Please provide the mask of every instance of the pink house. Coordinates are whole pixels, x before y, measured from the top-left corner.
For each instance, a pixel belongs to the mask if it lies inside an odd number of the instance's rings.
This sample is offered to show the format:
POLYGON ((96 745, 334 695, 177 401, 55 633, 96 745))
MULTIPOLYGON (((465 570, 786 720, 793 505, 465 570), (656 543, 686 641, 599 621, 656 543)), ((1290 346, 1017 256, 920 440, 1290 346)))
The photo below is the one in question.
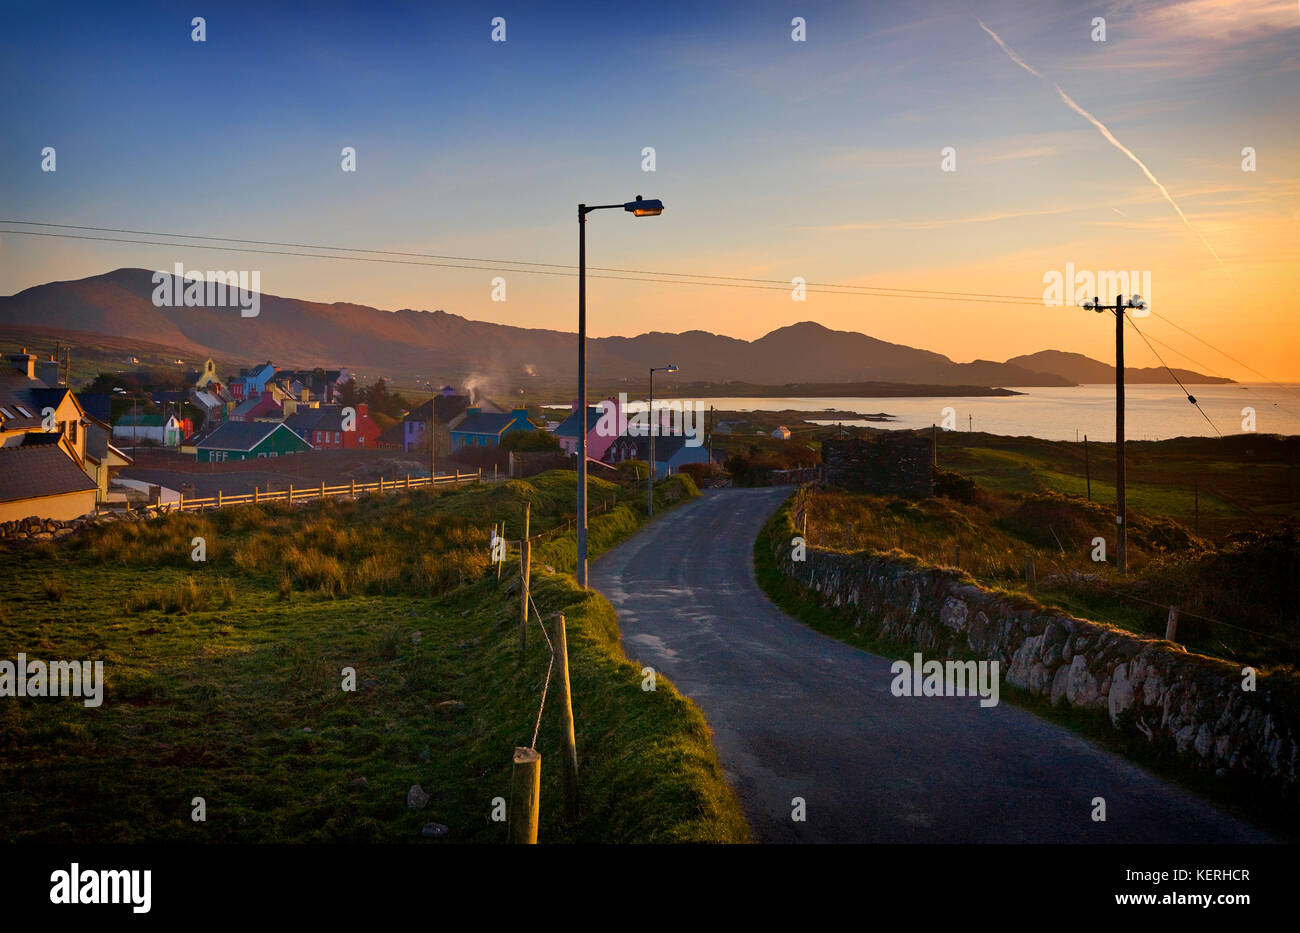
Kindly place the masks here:
MULTIPOLYGON (((588 406, 586 423, 588 454, 589 459, 602 460, 609 449, 617 439, 617 432, 608 432, 601 430, 602 408, 611 410, 611 414, 604 416, 604 424, 612 422, 617 425, 619 417, 619 400, 612 397, 599 405, 588 406)), ((571 455, 577 454, 581 436, 579 432, 580 419, 576 400, 572 405, 572 413, 554 430, 554 436, 565 452, 571 455)))

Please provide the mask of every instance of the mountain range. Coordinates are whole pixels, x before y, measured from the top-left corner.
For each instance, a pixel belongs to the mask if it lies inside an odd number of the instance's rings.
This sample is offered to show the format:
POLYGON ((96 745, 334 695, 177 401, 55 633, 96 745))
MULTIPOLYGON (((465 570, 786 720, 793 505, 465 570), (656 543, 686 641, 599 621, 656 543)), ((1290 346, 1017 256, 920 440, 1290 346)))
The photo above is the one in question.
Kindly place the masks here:
MULTIPOLYGON (((476 321, 440 310, 386 310, 350 303, 325 303, 262 294, 256 317, 243 317, 234 303, 222 308, 155 306, 152 270, 125 268, 83 279, 38 285, 0 299, 0 326, 97 335, 164 345, 189 355, 307 367, 345 365, 367 378, 383 375, 399 385, 428 377, 460 384, 476 380, 506 390, 572 385, 574 366, 575 334, 476 321)), ((635 337, 591 338, 588 345, 588 365, 592 379, 640 378, 649 365, 673 361, 686 377, 717 383, 740 381, 768 384, 866 381, 995 386, 1062 386, 1113 381, 1114 367, 1079 354, 1047 350, 1006 360, 957 363, 942 354, 883 341, 861 333, 831 330, 812 321, 784 326, 750 342, 697 329, 680 333, 649 332, 635 337)), ((1173 382, 1163 369, 1125 369, 1131 382, 1173 382)), ((1219 383, 1231 381, 1175 369, 1183 383, 1219 383)))

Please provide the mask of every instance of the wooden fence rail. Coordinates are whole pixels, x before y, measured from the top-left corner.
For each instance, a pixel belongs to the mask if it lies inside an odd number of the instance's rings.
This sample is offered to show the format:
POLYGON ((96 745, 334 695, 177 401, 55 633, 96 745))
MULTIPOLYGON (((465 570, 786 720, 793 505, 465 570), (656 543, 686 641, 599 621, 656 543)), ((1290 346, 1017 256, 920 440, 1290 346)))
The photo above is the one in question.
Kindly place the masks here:
POLYGON ((263 502, 295 502, 342 496, 354 496, 360 493, 382 493, 430 486, 451 487, 482 482, 480 470, 474 473, 439 476, 434 479, 427 477, 412 478, 409 474, 402 478, 388 479, 382 477, 376 482, 351 482, 340 485, 328 485, 323 482, 315 486, 295 488, 291 483, 286 490, 264 492, 256 489, 251 493, 230 495, 219 491, 216 496, 203 498, 187 498, 182 494, 178 502, 163 507, 163 509, 182 511, 263 502))

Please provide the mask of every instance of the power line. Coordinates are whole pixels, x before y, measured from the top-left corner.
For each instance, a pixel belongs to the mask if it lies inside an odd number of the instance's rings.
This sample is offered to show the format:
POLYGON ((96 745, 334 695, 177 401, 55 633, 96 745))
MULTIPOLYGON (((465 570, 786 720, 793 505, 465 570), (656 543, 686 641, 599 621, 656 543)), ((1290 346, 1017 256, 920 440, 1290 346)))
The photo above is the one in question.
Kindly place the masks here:
MULTIPOLYGON (((18 235, 125 243, 187 249, 201 249, 291 256, 309 258, 462 269, 481 271, 504 271, 512 273, 557 276, 576 276, 577 272, 534 269, 503 269, 500 264, 478 266, 461 263, 434 262, 355 256, 337 256, 287 250, 275 250, 201 244, 176 243, 36 231, 0 230, 0 232, 18 235)), ((687 285, 786 291, 790 289, 790 284, 770 285, 654 278, 628 275, 594 274, 589 273, 586 277, 610 280, 662 284, 687 285)), ((899 298, 1005 304, 1007 300, 999 298, 959 297, 919 294, 872 293, 828 290, 824 286, 810 291, 819 294, 842 295, 860 297, 899 298)))
MULTIPOLYGON (((0 223, 127 234, 139 236, 165 237, 304 249, 362 253, 478 264, 490 270, 496 270, 503 266, 533 266, 566 271, 552 274, 576 274, 576 267, 568 264, 422 253, 261 240, 136 230, 132 229, 0 219, 0 223)), ((1041 298, 988 293, 914 289, 818 282, 805 282, 807 286, 839 290, 845 293, 874 292, 907 294, 923 296, 928 295, 1041 304, 1041 298)), ((590 266, 587 269, 612 273, 685 279, 707 279, 716 281, 704 282, 687 282, 683 284, 720 284, 726 282, 745 283, 750 286, 769 285, 779 291, 792 287, 785 280, 692 273, 590 266)), ((103 237, 87 237, 64 234, 63 237, 154 245, 187 247, 191 244, 159 243, 103 237)), ((35 232, 13 230, 8 232, 23 235, 35 232)), ((342 256, 323 256, 317 258, 358 258, 342 256)), ((450 266, 454 268, 478 268, 478 266, 450 266)), ((514 269, 506 271, 528 272, 533 270, 514 269)), ((204 248, 205 243, 190 248, 204 248)), ((273 251, 247 250, 251 252, 269 252, 273 251)), ((296 253, 280 253, 287 255, 303 255, 296 253)), ((644 279, 628 279, 634 281, 648 281, 644 279)))
POLYGON ((1273 385, 1284 390, 1300 396, 1292 389, 1275 381, 1219 348, 1181 326, 1154 311, 1150 311, 1152 315, 1171 325, 1201 343, 1207 346, 1273 385))
MULTIPOLYGON (((1220 378, 1228 379, 1221 373, 1176 348, 1153 336, 1148 336, 1148 339, 1183 357, 1206 374, 1220 378)), ((1296 413, 1284 408, 1275 401, 1259 394, 1251 387, 1243 384, 1239 387, 1262 401, 1266 402, 1284 413, 1296 418, 1296 413)))
POLYGON ((1186 396, 1221 438, 1222 433, 1204 411, 1196 399, 1185 387, 1171 368, 1167 366, 1158 352, 1138 327, 1127 312, 1122 312, 1127 321, 1139 335, 1186 396))
MULTIPOLYGON (((19 220, 0 220, 0 223, 159 237, 281 247, 289 249, 260 249, 216 246, 211 243, 191 244, 18 230, 0 230, 4 233, 179 248, 204 249, 292 256, 303 258, 337 259, 485 271, 500 271, 553 276, 576 276, 576 267, 566 264, 519 260, 461 256, 237 238, 19 220), (296 250, 327 250, 333 253, 364 253, 368 256, 330 255, 296 250), (404 257, 428 261, 370 258, 379 256, 404 257), (539 268, 506 268, 528 266, 539 268)), ((610 274, 594 274, 592 278, 649 283, 697 285, 765 290, 788 290, 792 283, 775 279, 592 266, 588 269, 610 274)), ((805 281, 805 287, 819 294, 832 294, 987 303, 1041 304, 1042 298, 991 293, 928 290, 805 281)), ((1278 388, 1300 397, 1294 390, 1271 379, 1220 348, 1154 311, 1150 313, 1278 388)), ((1160 340, 1156 342, 1213 374, 1209 368, 1160 340)))

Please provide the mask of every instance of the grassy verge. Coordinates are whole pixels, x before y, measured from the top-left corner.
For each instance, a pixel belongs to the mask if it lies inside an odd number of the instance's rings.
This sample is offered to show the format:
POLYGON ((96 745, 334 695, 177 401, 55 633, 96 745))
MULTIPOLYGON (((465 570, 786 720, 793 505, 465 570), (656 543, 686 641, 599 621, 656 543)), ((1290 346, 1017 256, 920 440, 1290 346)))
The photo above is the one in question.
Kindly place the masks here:
MULTIPOLYGON (((1076 708, 1064 703, 1058 705, 1004 682, 1000 696, 1004 699, 1048 721, 1079 734, 1096 745, 1139 764, 1159 776, 1209 800, 1225 811, 1255 824, 1288 841, 1300 841, 1300 814, 1291 809, 1283 812, 1261 799, 1256 786, 1235 776, 1220 777, 1206 772, 1188 771, 1171 743, 1151 743, 1116 731, 1105 711, 1076 708)), ((792 529, 790 514, 791 503, 788 499, 764 525, 755 542, 753 556, 757 581, 769 598, 788 614, 820 632, 868 652, 887 658, 910 657, 916 646, 886 638, 865 626, 854 629, 852 614, 822 605, 799 584, 781 572, 773 552, 776 544, 787 546, 792 529)))
MULTIPOLYGON (((512 748, 531 745, 549 654, 535 625, 524 662, 518 657, 518 605, 487 560, 489 521, 508 522, 531 502, 534 532, 558 525, 572 496, 572 473, 548 477, 440 494, 422 492, 282 510, 243 508, 98 529, 77 546, 24 548, 0 558, 0 658, 103 659, 106 682, 104 705, 88 709, 74 698, 10 700, 0 703, 0 826, 11 841, 192 842, 334 842, 421 841, 420 828, 431 820, 450 827, 444 842, 504 842, 507 824, 493 819, 494 798, 508 797, 512 748), (407 809, 406 790, 417 783, 431 796, 424 810, 407 809), (208 562, 190 560, 190 540, 208 532, 208 562), (206 822, 191 820, 195 796, 206 800, 206 822), (355 670, 355 691, 342 690, 346 667, 355 670)), ((622 654, 614 609, 598 594, 581 591, 567 574, 534 574, 534 599, 544 616, 563 611, 567 623, 582 796, 579 818, 564 820, 559 763, 559 712, 553 680, 535 745, 544 756, 540 842, 746 842, 749 829, 721 772, 702 713, 661 677, 655 692, 641 690, 641 674, 622 654)), ((593 551, 608 547, 639 527, 634 491, 593 485, 592 498, 628 499, 592 521, 593 551)), ((662 493, 681 502, 695 492, 688 480, 672 479, 662 493)), ((561 540, 546 543, 557 564, 565 553, 561 540)))

